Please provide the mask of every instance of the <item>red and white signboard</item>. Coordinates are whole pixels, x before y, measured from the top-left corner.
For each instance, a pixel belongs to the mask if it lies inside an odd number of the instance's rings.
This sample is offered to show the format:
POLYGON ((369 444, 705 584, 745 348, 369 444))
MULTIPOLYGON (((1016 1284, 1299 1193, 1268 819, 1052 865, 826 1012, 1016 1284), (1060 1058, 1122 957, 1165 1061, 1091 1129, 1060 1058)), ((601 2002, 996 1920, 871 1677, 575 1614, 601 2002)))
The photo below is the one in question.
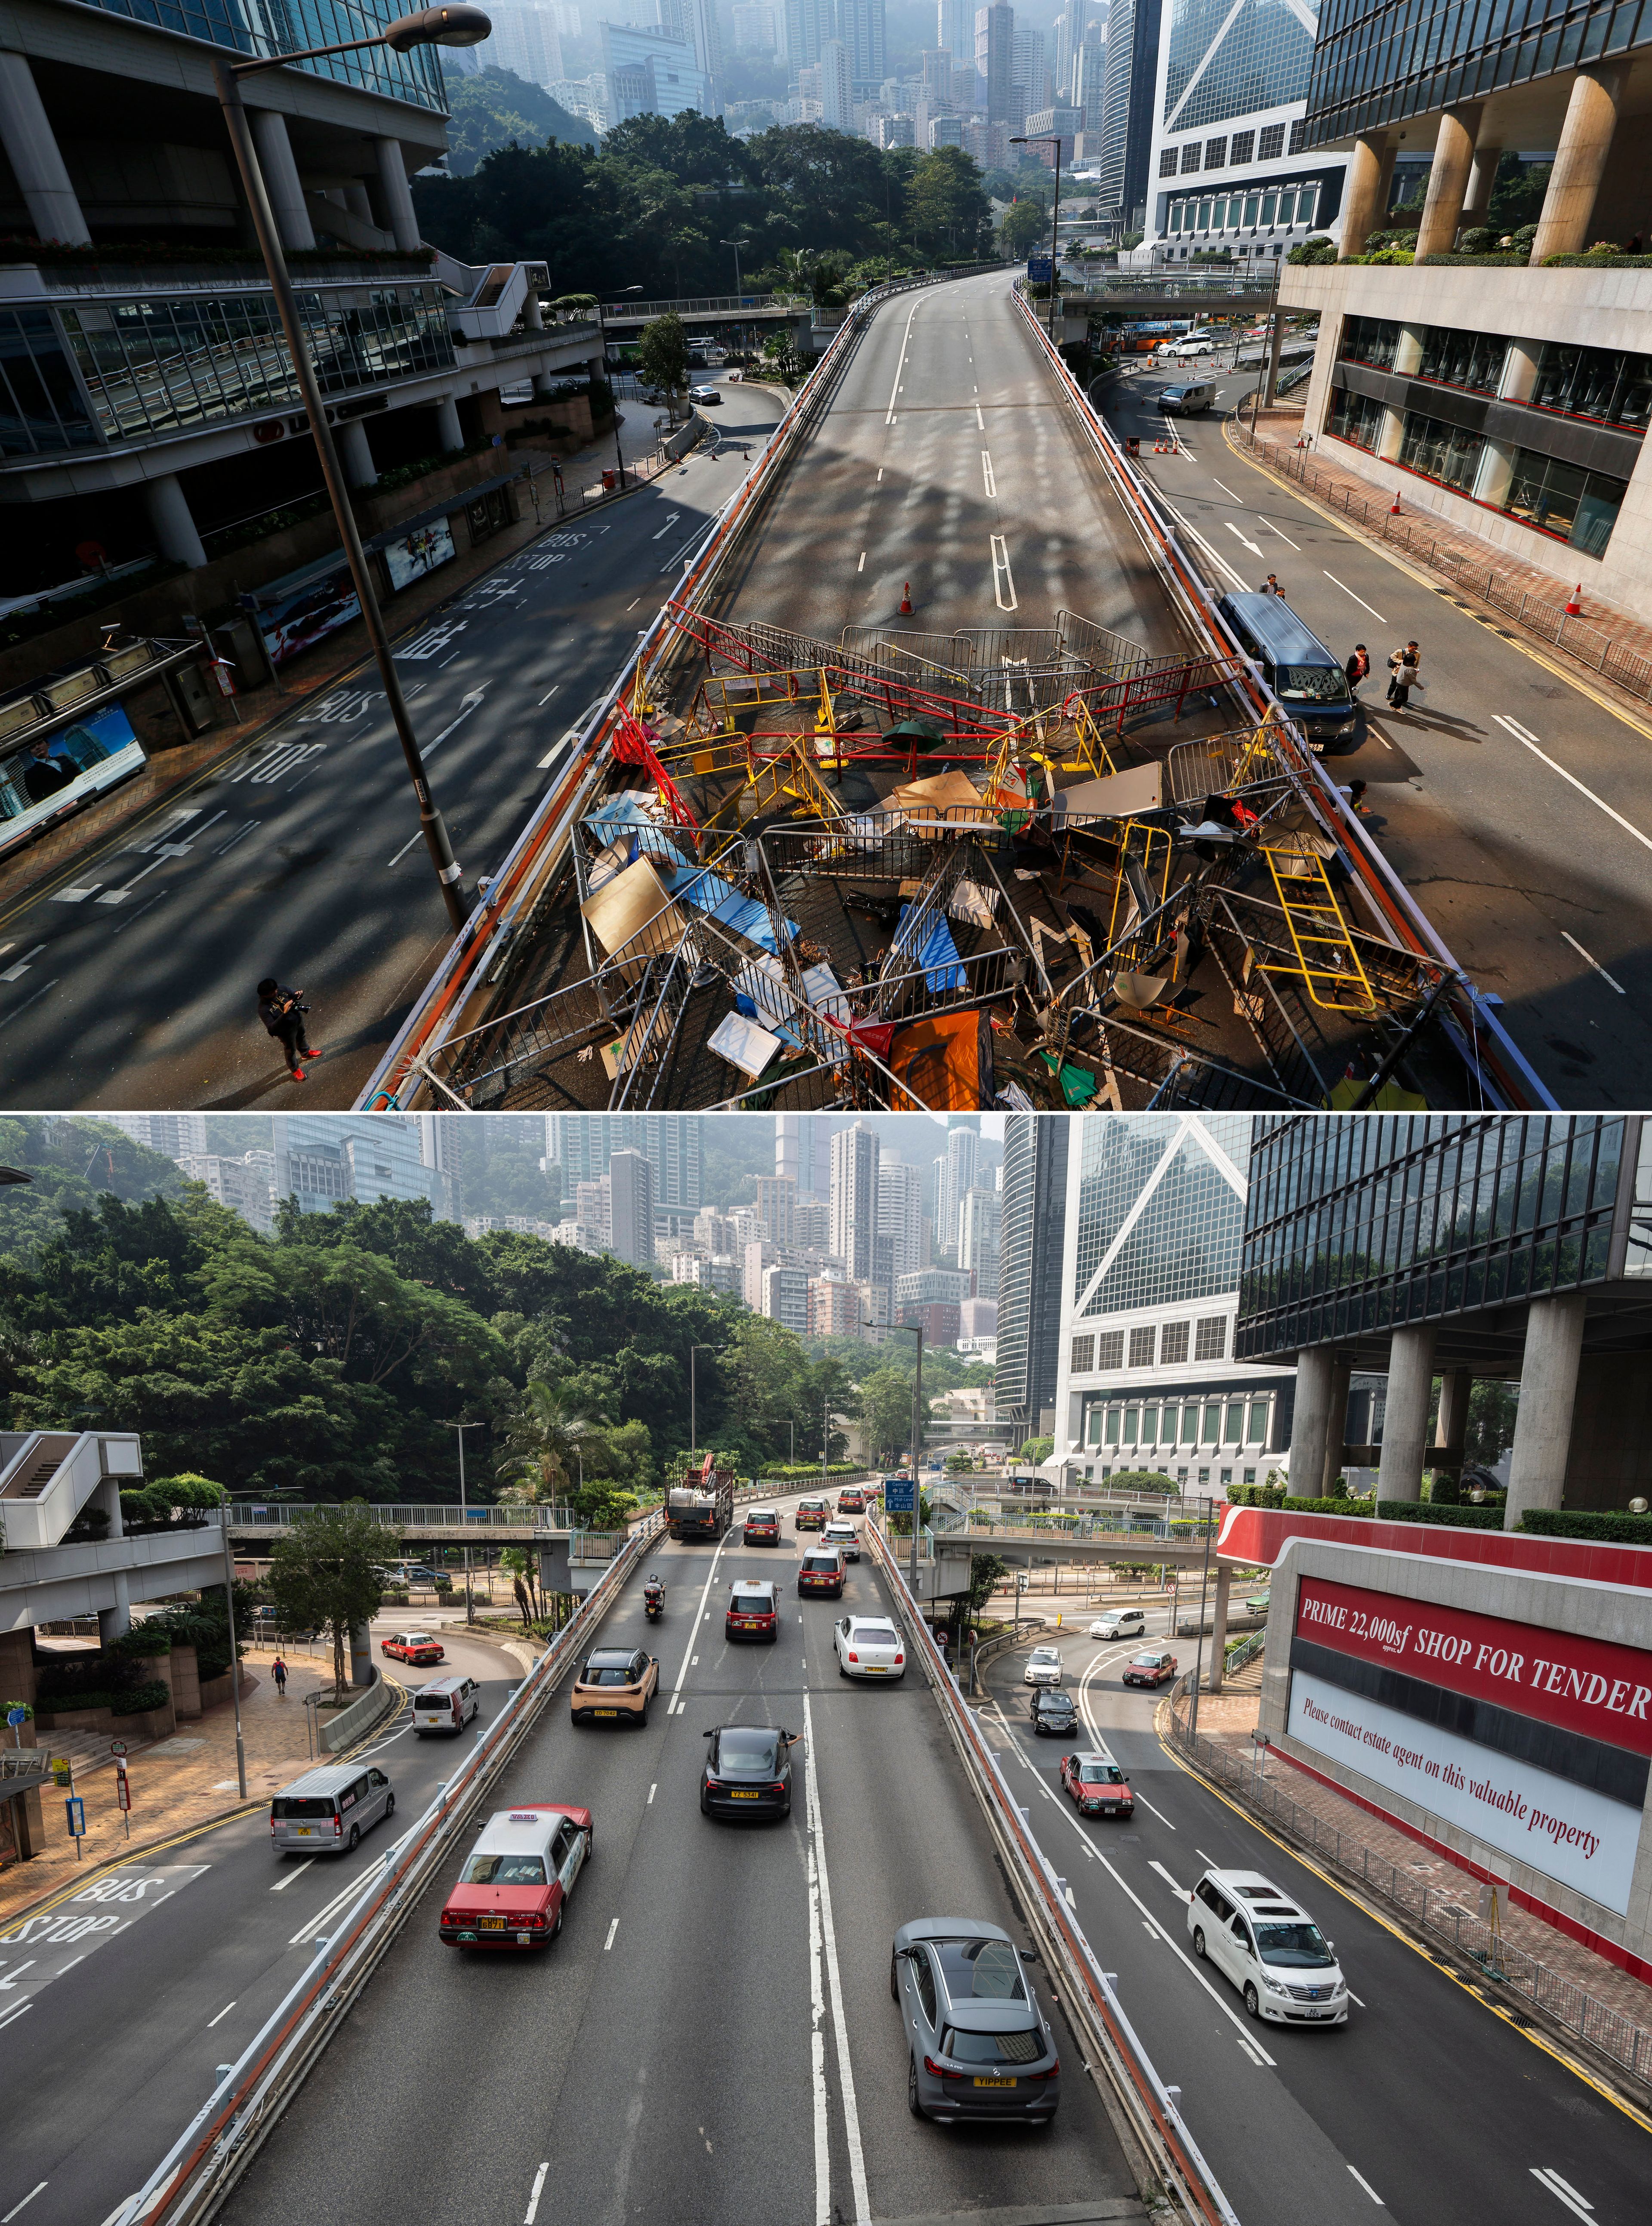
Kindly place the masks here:
MULTIPOLYGON (((1640 1809, 1344 1687, 1303 1667, 1293 1667, 1288 1729, 1301 1744, 1454 1824, 1477 1840, 1622 1915, 1626 1913, 1642 1816, 1640 1809)), ((1652 1657, 1646 1650, 1320 1579, 1304 1578, 1299 1592, 1296 1635, 1313 1644, 1477 1700, 1573 1735, 1652 1757, 1652 1657)))

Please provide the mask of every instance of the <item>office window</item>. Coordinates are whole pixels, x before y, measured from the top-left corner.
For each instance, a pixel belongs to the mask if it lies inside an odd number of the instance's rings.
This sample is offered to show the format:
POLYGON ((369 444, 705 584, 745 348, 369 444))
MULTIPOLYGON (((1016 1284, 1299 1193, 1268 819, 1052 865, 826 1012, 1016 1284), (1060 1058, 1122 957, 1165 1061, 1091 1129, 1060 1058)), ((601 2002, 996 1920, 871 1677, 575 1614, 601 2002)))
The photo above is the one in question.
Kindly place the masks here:
POLYGON ((1201 1438, 1201 1444, 1207 1446, 1215 1446, 1220 1442, 1220 1430, 1223 1409, 1220 1402, 1210 1402, 1204 1407, 1201 1438))
POLYGON ((1652 359, 1644 354, 1550 342, 1544 345, 1540 359, 1537 380, 1530 399, 1534 407, 1636 429, 1645 429, 1652 400, 1652 359))
POLYGON ((1115 1409, 1108 1411, 1106 1427, 1106 1442, 1110 1446, 1115 1446, 1119 1443, 1121 1415, 1121 1410, 1115 1409))
POLYGON ((1194 1360, 1200 1362, 1224 1358, 1227 1352, 1227 1320, 1225 1316, 1201 1320, 1197 1323, 1194 1360))
POLYGON ((1253 193, 1245 198, 1242 224, 1254 227, 1256 223, 1260 205, 1260 197, 1253 193))
POLYGON ((1233 135, 1230 140, 1229 159, 1231 166, 1248 163, 1253 159, 1255 135, 1254 131, 1243 131, 1233 135))
POLYGON ((1131 1408, 1123 1411, 1123 1444, 1128 1447, 1133 1447, 1137 1443, 1140 1422, 1140 1409, 1131 1408))
POLYGON ((1289 129, 1288 154, 1294 155, 1301 151, 1305 143, 1306 125, 1305 118, 1298 118, 1292 122, 1289 129))
POLYGON ((1159 1410, 1153 1408, 1143 1410, 1140 1443, 1146 1447, 1154 1447, 1157 1441, 1159 1410))
POLYGON ((1160 1364, 1167 1366, 1183 1364, 1187 1360, 1190 1344, 1191 1324, 1185 1320, 1164 1324, 1161 1329, 1160 1352, 1160 1364))
POLYGON ((1263 128, 1258 135, 1258 159, 1265 162, 1279 158, 1283 153, 1286 127, 1281 124, 1263 128))
POLYGON ((1211 204, 1209 200, 1204 200, 1199 203, 1196 230, 1201 232, 1208 232, 1210 228, 1211 204))
POLYGON ((1379 368, 1392 369, 1396 354, 1400 328, 1397 321, 1350 315, 1344 317, 1338 353, 1343 359, 1379 368))
POLYGON ((1231 1402, 1227 1405, 1223 1441, 1228 1445, 1238 1446, 1243 1442, 1245 1410, 1243 1402, 1231 1402))
POLYGON ((1185 203, 1179 202, 1172 207, 1169 215, 1168 230, 1172 234, 1181 232, 1186 207, 1185 203))
POLYGON ((1399 461, 1407 467, 1465 493, 1471 493, 1484 446, 1483 435, 1439 423, 1415 411, 1407 411, 1399 461))
POLYGON ((1197 1405, 1188 1404, 1183 1410, 1180 1436, 1182 1443, 1191 1446, 1197 1445, 1200 1409, 1197 1405))
POLYGON ((1227 137, 1223 137, 1208 139, 1204 144, 1204 165, 1206 169, 1220 169, 1225 165, 1228 145, 1227 137))
POLYGON ((1326 431, 1374 453, 1379 444, 1384 413, 1383 405, 1373 398, 1357 394, 1344 389, 1333 388, 1326 423, 1326 431))
POLYGON ((1525 523, 1594 556, 1604 555, 1629 484, 1522 449, 1515 452, 1514 474, 1503 507, 1525 523))
POLYGON ((1071 1373, 1082 1374, 1091 1372, 1093 1363, 1095 1339, 1091 1335, 1076 1336, 1071 1339, 1071 1373))
POLYGON ((1186 143, 1180 150, 1180 168, 1183 174, 1197 172, 1201 167, 1201 148, 1198 143, 1186 143))
POLYGON ((1268 1434, 1268 1403, 1259 1400, 1250 1403, 1247 1442, 1252 1445, 1265 1444, 1268 1434))
POLYGON ((1271 229, 1275 223, 1279 203, 1279 196, 1272 192, 1263 195, 1261 221, 1264 228, 1271 229))
POLYGON ((1161 178, 1175 176, 1178 173, 1178 154, 1174 147, 1160 149, 1159 169, 1159 175, 1161 178))
POLYGON ((1123 1364, 1124 1336, 1122 1332, 1102 1332, 1097 1337, 1096 1366, 1098 1373, 1119 1370, 1123 1364))
POLYGON ((1154 1361, 1156 1331, 1153 1325, 1134 1326, 1129 1334, 1129 1364, 1132 1369, 1151 1367, 1154 1361))

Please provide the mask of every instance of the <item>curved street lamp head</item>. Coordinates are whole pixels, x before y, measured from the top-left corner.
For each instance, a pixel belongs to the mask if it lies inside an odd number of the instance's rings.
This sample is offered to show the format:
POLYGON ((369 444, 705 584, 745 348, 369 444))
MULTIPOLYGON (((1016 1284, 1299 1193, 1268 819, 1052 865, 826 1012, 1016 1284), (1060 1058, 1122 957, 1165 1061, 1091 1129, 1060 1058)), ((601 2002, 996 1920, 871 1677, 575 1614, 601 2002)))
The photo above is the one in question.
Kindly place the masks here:
POLYGON ((489 39, 493 29, 490 17, 480 9, 462 3, 423 8, 395 19, 382 34, 382 43, 400 53, 422 46, 469 47, 489 39))

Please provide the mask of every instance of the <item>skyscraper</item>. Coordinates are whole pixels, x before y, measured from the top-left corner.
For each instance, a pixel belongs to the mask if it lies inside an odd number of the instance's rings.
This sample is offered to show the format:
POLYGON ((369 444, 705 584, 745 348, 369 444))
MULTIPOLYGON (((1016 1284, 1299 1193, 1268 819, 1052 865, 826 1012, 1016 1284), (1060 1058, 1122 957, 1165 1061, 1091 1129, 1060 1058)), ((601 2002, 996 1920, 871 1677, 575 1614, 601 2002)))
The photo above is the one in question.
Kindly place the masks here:
POLYGON ((975 20, 975 54, 976 75, 988 123, 1018 128, 1026 109, 1023 103, 1018 116, 1013 77, 1014 11, 1004 0, 993 0, 993 4, 977 9, 975 20))
POLYGON ((200 1154, 208 1152, 206 1117, 202 1113, 129 1113, 104 1116, 143 1147, 175 1161, 184 1154, 200 1154))
POLYGON ((763 1240, 782 1249, 790 1249, 794 1243, 794 1218, 797 1192, 796 1180, 789 1174, 755 1178, 757 1214, 763 1240))
POLYGON ((923 1171, 918 1167, 880 1157, 879 1171, 878 1215, 880 1234, 889 1237, 893 1243, 892 1275, 897 1277, 923 1268, 923 1171))
POLYGON ((486 46, 485 64, 502 67, 548 90, 564 75, 556 14, 551 9, 504 1, 489 10, 493 31, 486 46))
POLYGON ((974 1295, 988 1300, 997 1300, 1001 1269, 1001 1198, 995 1190, 977 1186, 970 1188, 963 1199, 960 1218, 959 1269, 973 1273, 974 1295))
POLYGON ((937 47, 946 49, 956 64, 973 64, 975 54, 975 0, 937 0, 937 47))
POLYGON ((695 1116, 664 1114, 554 1114, 546 1116, 546 1158, 562 1167, 564 1192, 571 1195, 576 1184, 601 1178, 614 1152, 632 1148, 643 1151, 653 1172, 655 1208, 696 1212, 702 1202, 702 1123, 695 1116))
POLYGON ((839 37, 848 49, 849 73, 855 96, 862 99, 875 96, 886 73, 885 0, 838 0, 837 18, 839 37))
POLYGON ((1098 169, 1097 206, 1103 214, 1117 215, 1128 229, 1146 214, 1150 149, 1153 133, 1153 97, 1162 0, 1114 0, 1108 18, 1107 57, 1100 128, 1102 144, 1098 169))
POLYGON ((1055 1410, 1062 1303, 1063 1235, 1066 1205, 1071 1117, 1013 1114, 1005 1122, 995 1375, 995 1412, 1029 1435, 1039 1434, 1043 1417, 1055 1410))
POLYGON ((836 35, 837 22, 836 0, 785 0, 785 13, 787 60, 793 76, 803 67, 813 67, 819 62, 822 46, 836 35))
POLYGON ((441 1172, 444 1186, 441 1212, 444 1218, 464 1219, 464 1178, 467 1115, 418 1114, 421 1162, 441 1172))
POLYGON ((654 1257, 652 1172, 646 1156, 632 1148, 614 1153, 609 1162, 609 1196, 610 1241, 614 1253, 624 1261, 646 1269, 654 1257))
POLYGON ((941 1159, 937 1177, 936 1250, 956 1257, 959 1241, 960 1213, 964 1195, 975 1184, 979 1141, 978 1129, 974 1125, 949 1126, 945 1149, 941 1159))
POLYGON ((829 129, 848 132, 853 124, 854 92, 849 48, 842 40, 833 36, 822 43, 818 65, 819 96, 822 105, 822 124, 829 129))
POLYGON ((833 1256, 842 1260, 851 1281, 871 1282, 877 1273, 876 1241, 878 1233, 879 1142, 876 1131, 859 1123, 834 1135, 831 1142, 830 1247, 833 1256))
POLYGON ((615 124, 647 112, 667 118, 691 110, 708 111, 711 100, 709 80, 700 67, 693 40, 672 38, 661 29, 606 23, 600 25, 604 72, 607 80, 609 115, 615 124))
POLYGON ((327 1212, 336 1201, 429 1200, 437 1218, 447 1217, 446 1179, 441 1170, 421 1161, 418 1116, 383 1114, 357 1116, 315 1114, 295 1117, 273 1116, 274 1190, 276 1199, 291 1195, 304 1212, 327 1212))
POLYGON ((1013 37, 1012 80, 1021 98, 1020 105, 1025 112, 1035 111, 1050 105, 1052 77, 1045 54, 1045 35, 1041 29, 1017 27, 1013 37))
POLYGON ((829 1196, 830 1182, 830 1117, 823 1114, 782 1114, 776 1116, 776 1174, 792 1178, 799 1198, 829 1196))

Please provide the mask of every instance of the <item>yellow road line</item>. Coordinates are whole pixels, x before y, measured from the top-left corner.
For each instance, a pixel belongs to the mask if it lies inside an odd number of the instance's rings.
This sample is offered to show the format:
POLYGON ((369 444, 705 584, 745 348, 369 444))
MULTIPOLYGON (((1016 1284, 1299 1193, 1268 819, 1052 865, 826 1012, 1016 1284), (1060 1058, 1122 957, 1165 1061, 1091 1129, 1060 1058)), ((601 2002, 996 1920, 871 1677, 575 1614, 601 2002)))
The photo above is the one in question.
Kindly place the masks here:
POLYGON ((1302 1850, 1290 1845, 1236 1801, 1175 1748, 1155 1725, 1162 1751, 1182 1770, 1292 1860, 1300 1863, 1331 1889, 1456 1985, 1458 1989, 1576 2076, 1641 2128, 1652 2133, 1652 2120, 1581 2062, 1472 1984, 1302 1850))

